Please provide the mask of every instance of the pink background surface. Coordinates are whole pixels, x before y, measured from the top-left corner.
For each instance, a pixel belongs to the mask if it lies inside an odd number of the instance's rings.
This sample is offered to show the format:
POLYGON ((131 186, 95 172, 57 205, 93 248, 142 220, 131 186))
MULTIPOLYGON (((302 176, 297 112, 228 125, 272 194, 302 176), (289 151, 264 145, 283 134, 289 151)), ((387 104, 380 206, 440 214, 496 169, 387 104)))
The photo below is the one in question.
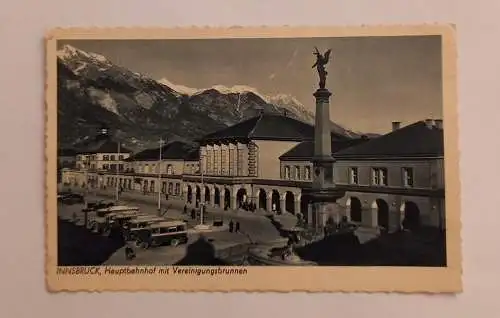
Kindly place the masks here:
POLYGON ((500 95, 500 46, 496 44, 500 38, 500 1, 415 0, 313 1, 284 0, 248 1, 159 1, 97 0, 75 1, 37 1, 2 1, 0 8, 0 132, 0 219, 0 240, 3 244, 0 271, 0 317, 86 317, 90 315, 108 317, 135 317, 147 315, 218 316, 247 317, 276 315, 294 317, 316 316, 373 317, 496 317, 500 308, 498 297, 500 290, 500 250, 496 233, 500 222, 496 201, 500 159, 498 135, 500 95), (228 26, 237 25, 308 25, 419 24, 425 22, 455 23, 458 29, 459 59, 459 95, 462 198, 464 293, 457 295, 339 294, 246 294, 96 293, 49 294, 44 290, 44 211, 43 198, 44 70, 43 35, 49 28, 68 26, 175 26, 208 25, 228 26))

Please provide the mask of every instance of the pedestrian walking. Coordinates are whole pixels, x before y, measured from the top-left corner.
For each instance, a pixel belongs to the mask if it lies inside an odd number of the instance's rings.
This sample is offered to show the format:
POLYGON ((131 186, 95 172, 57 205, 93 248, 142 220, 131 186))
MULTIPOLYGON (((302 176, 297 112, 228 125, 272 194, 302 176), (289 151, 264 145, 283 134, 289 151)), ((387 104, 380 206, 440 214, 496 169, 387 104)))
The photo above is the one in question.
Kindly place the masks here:
POLYGON ((183 212, 183 214, 187 214, 187 205, 184 205, 183 212))
POLYGON ((232 220, 230 220, 229 225, 229 232, 232 233, 233 231, 234 224, 232 220))
POLYGON ((196 219, 196 212, 194 208, 191 210, 191 219, 194 219, 192 220, 196 219))
POLYGON ((238 233, 240 232, 240 225, 239 220, 237 223, 236 221, 235 228, 235 232, 238 233))

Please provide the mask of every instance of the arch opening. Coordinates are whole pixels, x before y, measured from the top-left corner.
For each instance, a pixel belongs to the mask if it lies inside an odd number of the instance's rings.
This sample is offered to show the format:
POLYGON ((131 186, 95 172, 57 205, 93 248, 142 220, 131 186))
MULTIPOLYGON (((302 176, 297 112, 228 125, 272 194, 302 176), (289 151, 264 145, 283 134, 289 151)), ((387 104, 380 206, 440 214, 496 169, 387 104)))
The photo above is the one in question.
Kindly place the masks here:
POLYGON ((237 208, 242 208, 247 199, 247 192, 245 188, 240 188, 237 192, 236 196, 237 200, 237 208))
POLYGON ((378 199, 376 200, 377 210, 377 222, 378 226, 382 228, 382 230, 385 234, 389 229, 389 207, 386 201, 382 199, 378 199))
POLYGON ((218 187, 215 187, 214 192, 214 203, 215 205, 219 205, 220 207, 220 191, 218 187))
POLYGON ((272 211, 280 213, 281 212, 280 199, 280 195, 278 191, 276 190, 272 190, 271 203, 272 201, 272 211))
POLYGON ((231 207, 230 203, 231 197, 230 190, 226 188, 224 190, 224 210, 228 210, 231 207))
POLYGON ((417 204, 411 201, 406 201, 404 204, 404 218, 402 224, 403 228, 412 231, 417 230, 421 227, 420 211, 417 204))
POLYGON ((197 208, 198 206, 201 201, 201 190, 199 186, 196 186, 195 195, 195 202, 197 208))
POLYGON ((294 199, 295 197, 293 193, 289 191, 288 190, 285 194, 285 210, 290 213, 295 214, 296 211, 295 210, 294 199))
POLYGON ((193 196, 192 189, 191 185, 188 185, 187 188, 187 201, 188 203, 192 203, 193 196))
POLYGON ((261 188, 260 190, 259 188, 259 208, 264 210, 266 211, 268 210, 267 203, 267 194, 265 190, 261 188))
POLYGON ((211 198, 209 197, 211 196, 210 189, 208 186, 205 186, 204 201, 205 203, 209 203, 211 198))
POLYGON ((356 222, 362 222, 362 205, 360 200, 356 197, 350 197, 350 209, 349 207, 351 221, 356 222))

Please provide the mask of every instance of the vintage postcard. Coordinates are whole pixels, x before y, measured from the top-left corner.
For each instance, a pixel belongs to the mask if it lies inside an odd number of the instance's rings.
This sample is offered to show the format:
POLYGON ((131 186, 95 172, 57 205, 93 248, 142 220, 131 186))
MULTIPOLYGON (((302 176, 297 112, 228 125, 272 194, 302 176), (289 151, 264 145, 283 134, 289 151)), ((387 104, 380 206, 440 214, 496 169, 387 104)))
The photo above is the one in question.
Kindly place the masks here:
POLYGON ((54 29, 46 38, 46 202, 47 248, 46 271, 48 289, 52 291, 240 291, 380 292, 461 292, 460 194, 455 33, 454 26, 423 25, 419 26, 174 28, 54 29))

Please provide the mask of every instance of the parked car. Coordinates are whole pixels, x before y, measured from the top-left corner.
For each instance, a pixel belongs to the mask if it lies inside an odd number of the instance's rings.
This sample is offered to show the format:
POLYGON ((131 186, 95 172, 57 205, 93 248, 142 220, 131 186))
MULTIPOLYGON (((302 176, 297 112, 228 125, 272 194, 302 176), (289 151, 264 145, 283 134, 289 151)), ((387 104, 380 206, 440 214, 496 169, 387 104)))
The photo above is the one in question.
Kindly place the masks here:
POLYGON ((83 195, 74 193, 73 193, 65 195, 61 198, 61 202, 64 204, 70 205, 75 204, 83 204, 85 200, 83 195))

